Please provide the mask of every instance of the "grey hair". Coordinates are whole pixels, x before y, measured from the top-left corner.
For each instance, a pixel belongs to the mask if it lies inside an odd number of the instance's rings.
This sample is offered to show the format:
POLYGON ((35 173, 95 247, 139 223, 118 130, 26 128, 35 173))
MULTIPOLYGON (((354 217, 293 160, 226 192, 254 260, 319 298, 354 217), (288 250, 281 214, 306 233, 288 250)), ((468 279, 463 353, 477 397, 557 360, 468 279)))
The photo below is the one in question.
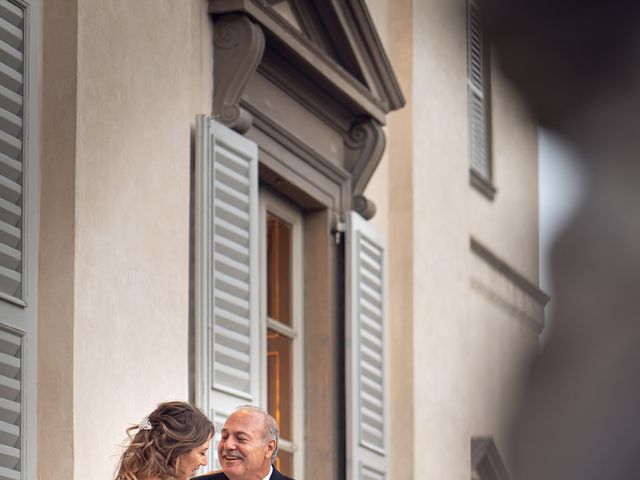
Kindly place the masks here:
POLYGON ((275 448, 271 458, 271 464, 274 464, 276 460, 279 446, 279 430, 275 419, 265 410, 259 407, 252 405, 242 405, 236 408, 235 412, 248 412, 260 414, 263 418, 264 422, 265 432, 263 439, 264 445, 268 444, 271 440, 275 440, 275 448))

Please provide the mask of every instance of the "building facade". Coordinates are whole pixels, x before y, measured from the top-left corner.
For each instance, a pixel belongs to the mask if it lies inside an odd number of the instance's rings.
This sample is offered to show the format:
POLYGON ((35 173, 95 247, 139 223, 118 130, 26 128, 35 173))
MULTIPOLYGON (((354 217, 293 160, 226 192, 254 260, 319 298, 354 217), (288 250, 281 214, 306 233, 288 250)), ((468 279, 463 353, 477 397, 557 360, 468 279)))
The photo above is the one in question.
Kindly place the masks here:
POLYGON ((536 350, 546 296, 538 288, 536 130, 495 68, 476 25, 474 4, 452 7, 448 1, 187 0, 173 1, 1 0, 0 16, 3 20, 2 135, 3 288, 0 333, 6 394, 0 403, 4 431, 0 478, 50 479, 112 476, 126 429, 164 400, 189 399, 208 413, 219 428, 236 404, 261 404, 279 420, 282 439, 278 467, 298 478, 397 479, 426 478, 504 478, 504 421, 519 381, 519 366, 536 350))

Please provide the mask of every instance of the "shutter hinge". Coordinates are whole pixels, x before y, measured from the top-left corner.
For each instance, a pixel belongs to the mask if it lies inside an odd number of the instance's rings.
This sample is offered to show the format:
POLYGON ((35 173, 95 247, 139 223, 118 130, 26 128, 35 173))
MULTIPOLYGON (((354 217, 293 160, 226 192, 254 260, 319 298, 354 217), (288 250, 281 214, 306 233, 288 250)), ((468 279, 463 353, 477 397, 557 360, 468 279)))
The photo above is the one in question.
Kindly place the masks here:
POLYGON ((337 214, 335 217, 335 222, 333 232, 335 234, 336 244, 340 244, 341 240, 341 238, 346 231, 346 225, 347 227, 346 221, 342 220, 337 214))

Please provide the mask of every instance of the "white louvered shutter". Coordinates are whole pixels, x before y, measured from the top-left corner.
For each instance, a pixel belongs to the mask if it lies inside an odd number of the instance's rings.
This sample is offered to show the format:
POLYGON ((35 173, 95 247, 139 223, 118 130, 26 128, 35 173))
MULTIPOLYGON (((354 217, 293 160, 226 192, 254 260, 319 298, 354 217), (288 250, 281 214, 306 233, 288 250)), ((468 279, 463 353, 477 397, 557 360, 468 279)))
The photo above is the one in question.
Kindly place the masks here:
POLYGON ((23 301, 23 264, 22 260, 23 246, 23 147, 23 91, 24 87, 23 68, 23 20, 24 14, 22 8, 6 0, 1 0, 0 5, 0 295, 6 299, 15 300, 19 302, 23 301))
POLYGON ((382 480, 388 478, 388 427, 387 358, 388 354, 387 339, 387 273, 385 241, 358 213, 350 212, 348 223, 346 247, 347 285, 346 377, 347 403, 347 480, 382 480))
POLYGON ((21 467, 20 463, 21 457, 21 369, 22 337, 4 329, 0 329, 0 480, 17 480, 21 478, 21 467))
POLYGON ((487 108, 485 90, 487 88, 485 76, 486 68, 485 63, 486 49, 482 35, 478 7, 473 0, 468 0, 467 35, 467 75, 469 110, 469 129, 470 167, 484 178, 491 179, 491 169, 489 152, 487 108))
POLYGON ((0 0, 0 480, 35 480, 36 450, 36 409, 37 295, 37 156, 37 110, 38 86, 37 77, 38 20, 39 0, 0 0))
POLYGON ((258 223, 258 152, 256 144, 210 118, 199 115, 197 122, 196 183, 196 313, 199 332, 200 406, 208 412, 219 432, 227 416, 240 404, 257 404, 259 399, 259 315, 258 254, 259 250, 258 223))

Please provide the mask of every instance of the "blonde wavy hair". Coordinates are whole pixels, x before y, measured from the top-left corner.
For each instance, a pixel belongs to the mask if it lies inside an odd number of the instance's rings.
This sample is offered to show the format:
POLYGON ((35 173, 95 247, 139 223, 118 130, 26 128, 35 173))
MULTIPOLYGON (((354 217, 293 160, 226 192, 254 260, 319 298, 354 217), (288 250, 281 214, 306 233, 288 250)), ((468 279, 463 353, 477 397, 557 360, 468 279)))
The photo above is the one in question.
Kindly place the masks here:
POLYGON ((178 478, 176 470, 178 458, 184 454, 206 442, 210 435, 214 435, 214 426, 202 411, 185 402, 175 401, 162 403, 147 417, 151 427, 147 423, 147 429, 142 428, 144 421, 139 425, 133 425, 126 430, 130 442, 125 448, 118 465, 115 480, 144 480, 155 477, 161 480, 183 480, 178 478))

